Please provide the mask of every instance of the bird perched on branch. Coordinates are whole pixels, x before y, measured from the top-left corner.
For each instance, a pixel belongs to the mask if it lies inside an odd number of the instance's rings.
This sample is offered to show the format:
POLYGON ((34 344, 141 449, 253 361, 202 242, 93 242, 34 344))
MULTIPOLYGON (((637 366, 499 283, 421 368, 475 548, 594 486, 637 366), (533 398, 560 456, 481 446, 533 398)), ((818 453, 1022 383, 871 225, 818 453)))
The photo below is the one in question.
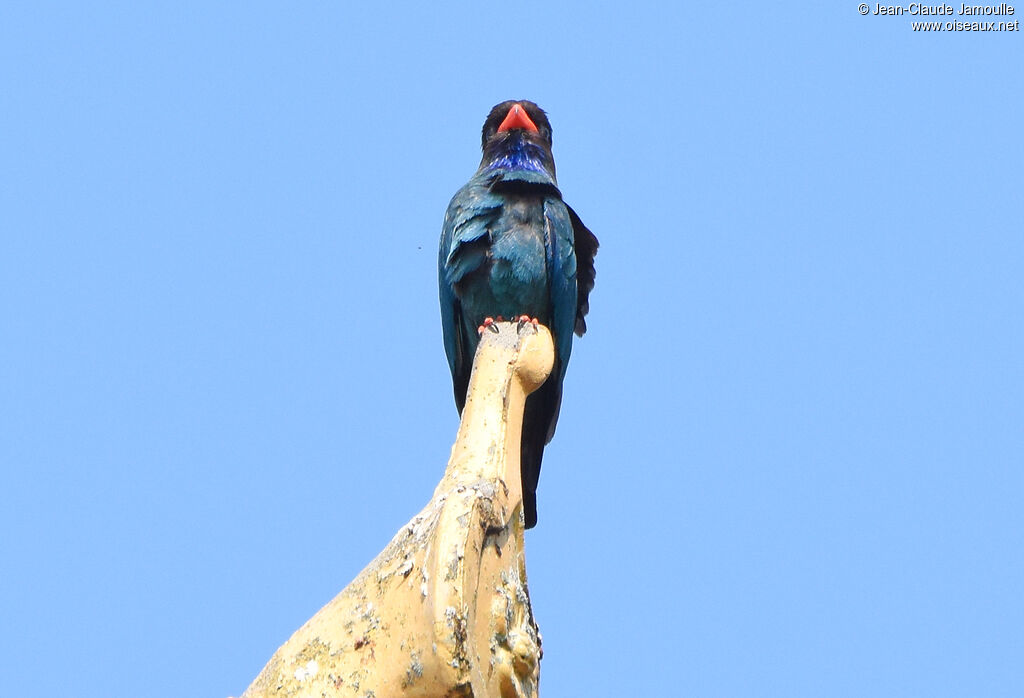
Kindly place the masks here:
POLYGON ((552 439, 558 417, 564 377, 571 352, 573 332, 582 337, 595 277, 594 259, 599 242, 564 201, 557 186, 552 149, 552 130, 546 115, 533 101, 504 101, 492 109, 482 128, 483 156, 477 173, 453 196, 446 213, 439 248, 440 301, 445 349, 453 378, 456 405, 461 415, 480 333, 497 319, 540 322, 549 328, 555 340, 556 364, 547 382, 527 399, 522 434, 521 471, 526 527, 537 524, 536 493, 544 446, 552 439))

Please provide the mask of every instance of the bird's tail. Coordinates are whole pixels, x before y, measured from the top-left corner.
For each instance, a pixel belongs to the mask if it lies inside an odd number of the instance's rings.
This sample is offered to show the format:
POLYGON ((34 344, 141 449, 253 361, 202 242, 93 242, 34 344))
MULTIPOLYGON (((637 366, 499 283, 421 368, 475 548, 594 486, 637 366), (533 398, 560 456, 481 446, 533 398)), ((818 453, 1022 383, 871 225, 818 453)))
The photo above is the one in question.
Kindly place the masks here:
POLYGON ((533 528, 537 522, 537 504, 536 495, 545 445, 553 438, 561 400, 561 383, 557 376, 551 376, 536 392, 528 397, 525 408, 521 444, 521 475, 526 529, 533 528))

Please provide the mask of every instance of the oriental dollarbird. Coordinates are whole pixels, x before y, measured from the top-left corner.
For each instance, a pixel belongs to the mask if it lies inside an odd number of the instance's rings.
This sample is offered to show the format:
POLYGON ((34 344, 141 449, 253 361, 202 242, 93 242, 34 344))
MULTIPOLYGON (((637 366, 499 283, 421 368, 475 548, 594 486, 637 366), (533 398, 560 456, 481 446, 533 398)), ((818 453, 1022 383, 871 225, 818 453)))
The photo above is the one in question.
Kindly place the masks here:
POLYGON ((563 383, 572 347, 573 333, 584 335, 589 294, 594 287, 597 240, 563 199, 557 184, 552 149, 552 130, 546 115, 533 101, 506 101, 493 107, 482 128, 483 157, 475 175, 453 196, 446 213, 439 248, 439 285, 444 344, 453 379, 455 399, 460 415, 464 406, 473 361, 481 332, 495 320, 539 321, 550 329, 555 343, 555 364, 549 379, 526 401, 521 444, 521 472, 526 528, 532 528, 537 522, 536 492, 544 447, 552 438, 558 417, 563 383))

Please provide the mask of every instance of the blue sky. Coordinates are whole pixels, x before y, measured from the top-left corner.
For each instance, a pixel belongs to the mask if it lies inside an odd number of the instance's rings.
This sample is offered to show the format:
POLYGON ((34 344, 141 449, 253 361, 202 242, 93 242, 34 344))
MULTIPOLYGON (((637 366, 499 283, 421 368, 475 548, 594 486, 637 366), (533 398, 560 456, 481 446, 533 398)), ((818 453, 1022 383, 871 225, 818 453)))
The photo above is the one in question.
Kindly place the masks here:
POLYGON ((9 3, 0 10, 0 317, 0 459, 5 504, 0 508, 0 662, 7 696, 238 696, 282 642, 347 583, 427 501, 442 472, 457 425, 436 302, 436 246, 446 202, 477 167, 480 126, 491 105, 508 98, 531 98, 549 111, 562 192, 602 242, 588 334, 574 346, 557 437, 547 450, 539 494, 540 523, 526 538, 531 595, 544 638, 542 689, 546 696, 1024 696, 1024 428, 1022 34, 912 32, 911 17, 860 16, 855 3, 667 4, 222 3, 9 3))

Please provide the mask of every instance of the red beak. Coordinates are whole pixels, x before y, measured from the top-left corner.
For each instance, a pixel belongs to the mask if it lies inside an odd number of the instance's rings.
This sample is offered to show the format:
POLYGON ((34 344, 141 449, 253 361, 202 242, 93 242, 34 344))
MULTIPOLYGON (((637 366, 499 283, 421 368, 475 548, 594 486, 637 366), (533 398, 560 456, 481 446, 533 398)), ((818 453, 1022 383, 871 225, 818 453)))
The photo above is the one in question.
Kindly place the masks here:
POLYGON ((514 129, 523 129, 538 133, 538 128, 520 104, 516 103, 510 109, 505 118, 498 127, 497 131, 502 132, 514 129))

